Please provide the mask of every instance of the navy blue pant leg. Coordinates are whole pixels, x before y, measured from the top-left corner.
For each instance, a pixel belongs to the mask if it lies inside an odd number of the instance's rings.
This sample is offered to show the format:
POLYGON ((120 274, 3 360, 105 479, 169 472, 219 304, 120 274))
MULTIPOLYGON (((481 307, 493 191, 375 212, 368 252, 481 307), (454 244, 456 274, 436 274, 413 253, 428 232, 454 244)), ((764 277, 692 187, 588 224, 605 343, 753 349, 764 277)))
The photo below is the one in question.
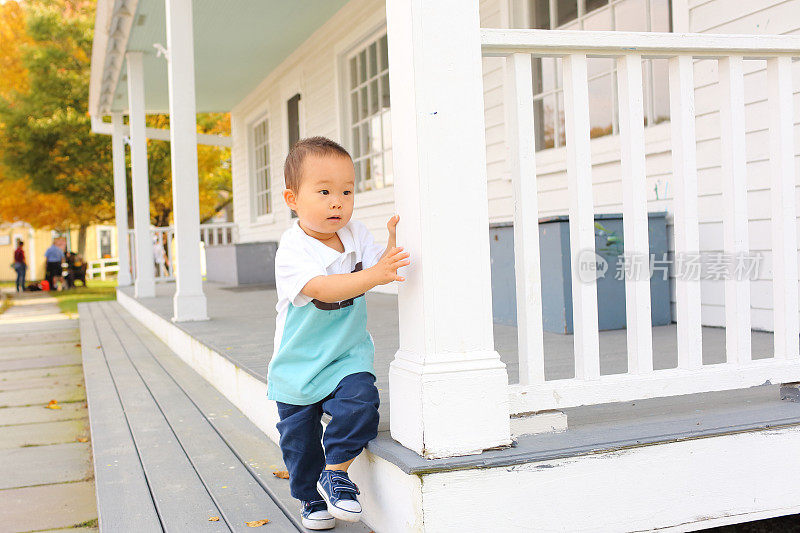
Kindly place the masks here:
POLYGON ((358 456, 368 442, 377 436, 379 397, 374 376, 366 371, 349 375, 342 379, 336 389, 322 403, 322 409, 332 417, 325 430, 323 441, 327 464, 340 464, 358 456))
POLYGON ((325 456, 321 441, 322 437, 322 427, 321 423, 322 409, 320 403, 309 405, 294 405, 277 402, 278 412, 281 421, 276 424, 280 434, 280 446, 289 475, 290 492, 293 497, 299 500, 310 501, 321 499, 316 488, 316 484, 325 465, 325 456))

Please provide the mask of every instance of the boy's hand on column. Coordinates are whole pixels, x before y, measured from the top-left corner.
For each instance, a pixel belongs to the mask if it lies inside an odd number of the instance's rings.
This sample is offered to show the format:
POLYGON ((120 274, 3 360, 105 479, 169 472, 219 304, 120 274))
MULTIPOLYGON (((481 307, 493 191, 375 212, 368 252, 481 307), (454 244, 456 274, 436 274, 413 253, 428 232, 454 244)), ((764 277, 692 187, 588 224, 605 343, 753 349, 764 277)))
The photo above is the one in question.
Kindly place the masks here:
POLYGON ((379 285, 386 284, 395 281, 405 281, 405 278, 397 274, 397 269, 410 264, 409 258, 410 254, 403 251, 403 247, 392 247, 378 262, 375 266, 371 267, 375 271, 376 280, 379 285))

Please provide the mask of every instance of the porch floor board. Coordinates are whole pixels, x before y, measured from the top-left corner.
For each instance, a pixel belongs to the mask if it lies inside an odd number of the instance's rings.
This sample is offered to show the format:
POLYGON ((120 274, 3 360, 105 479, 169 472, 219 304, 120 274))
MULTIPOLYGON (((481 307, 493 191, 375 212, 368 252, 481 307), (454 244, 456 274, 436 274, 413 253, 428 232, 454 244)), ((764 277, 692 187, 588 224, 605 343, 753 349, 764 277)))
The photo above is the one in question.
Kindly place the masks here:
MULTIPOLYGON (((299 505, 290 497, 288 482, 273 476, 272 471, 285 469, 279 448, 224 396, 185 363, 116 302, 98 302, 80 305, 81 336, 85 363, 101 527, 116 531, 142 530, 142 518, 148 520, 150 530, 181 530, 250 531, 245 522, 267 518, 275 531, 306 531, 299 523, 299 505), (213 515, 221 518, 216 522, 208 521, 213 515), (120 470, 120 460, 129 466, 120 470)), ((337 528, 349 531, 367 531, 365 524, 341 524, 337 528)))
MULTIPOLYGON (((367 293, 368 327, 376 344, 375 367, 381 398, 381 435, 370 444, 370 450, 394 463, 409 473, 522 463, 650 444, 787 425, 800 425, 800 403, 780 401, 779 385, 765 385, 750 388, 563 409, 568 417, 569 429, 563 433, 522 436, 511 449, 486 452, 477 456, 426 461, 393 441, 387 432, 389 424, 388 369, 399 344, 397 297, 393 295, 367 293)), ((208 302, 209 321, 177 323, 178 327, 263 382, 273 347, 276 294, 274 288, 263 286, 229 288, 217 283, 205 282, 204 289, 208 302)), ((573 377, 573 336, 545 332, 545 371, 547 380, 573 377)), ((603 375, 624 372, 627 366, 626 330, 600 331, 601 371, 603 375)), ((674 324, 653 327, 654 367, 660 369, 676 367, 677 361, 677 328, 674 324)), ((495 346, 508 369, 510 383, 518 382, 517 327, 494 325, 495 346)), ((706 364, 725 362, 725 328, 703 327, 703 359, 706 364)), ((173 283, 163 283, 156 286, 157 297, 137 299, 139 303, 169 321, 172 315, 173 283)), ((772 357, 773 335, 768 332, 753 331, 751 335, 753 359, 772 357)), ((119 289, 133 298, 133 287, 119 289)))

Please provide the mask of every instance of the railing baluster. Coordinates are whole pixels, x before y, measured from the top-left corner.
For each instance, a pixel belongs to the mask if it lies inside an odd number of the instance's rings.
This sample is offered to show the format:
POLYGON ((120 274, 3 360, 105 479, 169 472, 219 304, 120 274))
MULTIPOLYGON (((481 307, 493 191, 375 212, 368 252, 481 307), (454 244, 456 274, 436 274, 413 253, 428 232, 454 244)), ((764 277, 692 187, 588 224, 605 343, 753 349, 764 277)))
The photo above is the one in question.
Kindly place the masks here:
POLYGON ((749 250, 747 202, 747 173, 746 162, 743 60, 742 56, 730 56, 719 59, 719 83, 721 91, 720 111, 723 208, 723 244, 724 252, 730 262, 731 270, 725 281, 726 353, 728 363, 736 364, 751 360, 750 279, 736 279, 732 276, 734 263, 747 254, 749 250))
MULTIPOLYGON (((669 59, 670 109, 674 197, 673 201, 675 246, 674 254, 675 264, 686 264, 690 254, 699 254, 699 236, 697 178, 693 57, 682 55, 669 59)), ((696 276, 682 268, 676 272, 676 305, 678 368, 697 369, 702 368, 702 340, 701 299, 699 271, 696 276)))
POLYGON ((618 97, 623 206, 624 254, 626 261, 625 287, 628 367, 628 374, 645 374, 653 371, 651 305, 650 296, 648 219, 646 188, 646 170, 644 136, 642 69, 641 55, 627 54, 617 58, 618 97))
POLYGON ((507 70, 507 114, 509 157, 514 193, 514 250, 516 281, 516 297, 519 353, 519 379, 521 384, 527 385, 544 382, 544 357, 538 213, 538 200, 535 149, 535 139, 531 56, 527 54, 514 54, 508 57, 507 70))
POLYGON ((795 194, 795 180, 793 116, 792 59, 786 55, 767 60, 770 125, 770 138, 773 264, 774 353, 776 358, 795 359, 799 357, 798 338, 798 290, 797 241, 795 194))
POLYGON ((592 275, 582 281, 579 271, 580 262, 594 261, 594 218, 588 89, 587 68, 587 58, 585 54, 571 54, 563 58, 564 93, 568 186, 570 198, 569 216, 572 282, 575 373, 576 379, 596 379, 600 377, 599 358, 599 340, 596 281, 592 275))

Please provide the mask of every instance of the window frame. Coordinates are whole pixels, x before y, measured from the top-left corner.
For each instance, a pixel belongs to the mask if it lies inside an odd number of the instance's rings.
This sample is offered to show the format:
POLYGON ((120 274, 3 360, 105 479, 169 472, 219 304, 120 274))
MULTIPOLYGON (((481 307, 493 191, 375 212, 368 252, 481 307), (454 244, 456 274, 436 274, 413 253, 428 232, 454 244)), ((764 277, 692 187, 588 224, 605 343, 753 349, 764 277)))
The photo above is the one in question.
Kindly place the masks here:
POLYGON ((272 193, 273 179, 271 152, 272 145, 271 126, 271 117, 268 112, 262 112, 247 122, 248 159, 251 220, 257 223, 267 223, 273 221, 274 213, 272 193), (267 182, 264 191, 259 191, 258 184, 258 170, 256 166, 256 143, 255 128, 262 123, 266 123, 266 164, 267 176, 267 182), (266 212, 259 214, 259 197, 262 193, 267 195, 266 212))
POLYGON ((111 258, 115 257, 114 250, 117 249, 116 242, 116 235, 115 226, 105 225, 98 225, 96 228, 96 255, 97 259, 103 259, 101 243, 101 233, 104 231, 108 231, 110 235, 110 244, 109 242, 110 250, 109 257, 111 258))
MULTIPOLYGON (((549 29, 562 29, 566 26, 578 23, 578 31, 583 31, 586 19, 594 16, 603 11, 610 11, 612 26, 616 27, 614 6, 630 0, 608 0, 606 4, 598 8, 586 11, 586 0, 576 0, 577 13, 575 18, 558 25, 558 0, 525 0, 520 10, 511 10, 517 20, 515 27, 532 28, 534 8, 536 2, 549 2, 549 29)), ((534 88, 534 106, 543 105, 545 98, 553 97, 556 102, 553 137, 553 146, 539 148, 537 152, 565 147, 565 143, 560 142, 563 135, 561 129, 560 112, 563 111, 563 96, 564 92, 563 81, 559 86, 560 69, 556 68, 555 76, 556 88, 539 92, 534 88)), ((646 120, 646 128, 658 125, 654 104, 655 81, 652 60, 644 60, 644 81, 649 93, 645 99, 643 112, 646 120)), ((612 129, 611 136, 619 133, 618 117, 619 113, 617 98, 617 70, 616 65, 610 70, 605 70, 588 78, 589 82, 600 79, 611 74, 612 78, 612 129)), ((668 24, 670 34, 675 31, 674 12, 674 0, 667 0, 668 24)), ((645 14, 648 31, 651 31, 652 17, 651 0, 645 0, 645 14)), ((532 68, 537 58, 532 57, 532 68)), ((614 29, 606 31, 618 31, 614 29)), ((534 70, 534 82, 536 77, 534 70)))
MULTIPOLYGON (((380 42, 384 37, 388 38, 386 25, 384 20, 380 25, 365 34, 339 53, 337 58, 339 77, 337 86, 339 95, 340 108, 342 112, 340 116, 341 140, 353 157, 354 164, 380 154, 383 167, 383 176, 387 175, 386 152, 392 152, 392 144, 385 145, 386 137, 383 133, 384 124, 381 125, 381 151, 363 155, 363 151, 356 157, 353 139, 353 128, 367 121, 372 117, 379 116, 384 113, 387 108, 382 107, 380 90, 381 84, 380 79, 385 76, 388 81, 389 69, 388 63, 385 70, 381 69, 380 60, 380 42), (362 86, 366 87, 374 80, 378 80, 378 104, 377 111, 354 123, 351 97, 354 90, 351 86, 350 60, 364 51, 369 49, 372 44, 376 44, 376 74, 370 77, 367 71, 367 80, 356 84, 358 91, 362 86)), ((383 197, 392 193, 394 175, 391 173, 392 180, 390 184, 359 191, 359 176, 357 170, 356 183, 356 195, 360 197, 366 197, 368 203, 372 195, 383 197)), ((388 108, 389 112, 389 120, 391 120, 391 103, 388 108)))

